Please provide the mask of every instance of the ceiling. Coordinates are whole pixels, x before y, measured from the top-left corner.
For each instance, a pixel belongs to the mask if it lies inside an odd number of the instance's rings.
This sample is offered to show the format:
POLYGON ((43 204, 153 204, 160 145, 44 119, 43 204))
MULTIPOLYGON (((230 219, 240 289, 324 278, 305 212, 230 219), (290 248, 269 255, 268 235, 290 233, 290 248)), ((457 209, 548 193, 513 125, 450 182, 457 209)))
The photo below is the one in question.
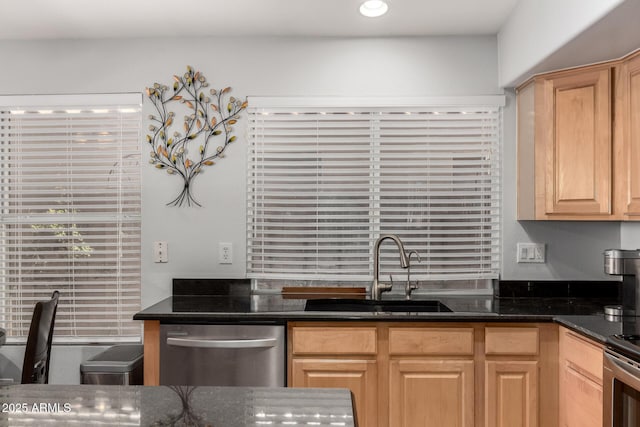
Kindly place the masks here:
POLYGON ((440 35, 495 35, 519 0, 388 0, 389 12, 380 18, 364 18, 357 11, 362 0, 193 0, 185 1, 173 0, 2 0, 2 11, 0 15, 0 40, 43 39, 207 36, 292 36, 359 37, 417 36, 440 35))

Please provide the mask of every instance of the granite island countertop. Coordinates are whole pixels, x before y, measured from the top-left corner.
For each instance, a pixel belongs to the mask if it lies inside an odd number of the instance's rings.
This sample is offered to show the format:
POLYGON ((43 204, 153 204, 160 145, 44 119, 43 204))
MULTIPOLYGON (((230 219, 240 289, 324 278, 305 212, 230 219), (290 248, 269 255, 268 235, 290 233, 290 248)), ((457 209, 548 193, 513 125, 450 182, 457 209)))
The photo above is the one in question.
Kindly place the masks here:
POLYGON ((47 385, 13 385, 0 388, 0 426, 37 425, 63 426, 76 425, 125 426, 167 426, 180 425, 222 427, 244 427, 250 425, 284 425, 288 424, 355 427, 351 393, 345 389, 309 389, 275 388, 155 386, 47 385), (191 422, 181 424, 181 420, 191 422))

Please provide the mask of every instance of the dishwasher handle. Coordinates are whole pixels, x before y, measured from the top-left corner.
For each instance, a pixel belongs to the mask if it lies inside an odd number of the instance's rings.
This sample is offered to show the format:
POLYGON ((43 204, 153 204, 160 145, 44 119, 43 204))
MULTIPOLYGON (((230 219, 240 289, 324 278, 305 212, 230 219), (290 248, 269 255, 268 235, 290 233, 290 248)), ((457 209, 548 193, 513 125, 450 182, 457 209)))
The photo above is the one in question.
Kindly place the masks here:
POLYGON ((183 347, 204 348, 233 349, 271 348, 277 346, 277 338, 244 339, 219 339, 197 338, 183 338, 169 337, 167 340, 167 345, 183 347))

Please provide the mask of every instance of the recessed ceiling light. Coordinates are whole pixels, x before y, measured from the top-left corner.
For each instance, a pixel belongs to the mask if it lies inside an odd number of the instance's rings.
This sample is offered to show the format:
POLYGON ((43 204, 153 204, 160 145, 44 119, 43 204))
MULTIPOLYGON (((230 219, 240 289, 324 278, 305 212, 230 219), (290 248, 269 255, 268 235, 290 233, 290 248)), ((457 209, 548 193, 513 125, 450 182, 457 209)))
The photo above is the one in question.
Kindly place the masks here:
POLYGON ((381 0, 368 0, 361 4, 360 9, 361 14, 367 17, 378 17, 384 15, 388 11, 388 7, 387 3, 381 0))

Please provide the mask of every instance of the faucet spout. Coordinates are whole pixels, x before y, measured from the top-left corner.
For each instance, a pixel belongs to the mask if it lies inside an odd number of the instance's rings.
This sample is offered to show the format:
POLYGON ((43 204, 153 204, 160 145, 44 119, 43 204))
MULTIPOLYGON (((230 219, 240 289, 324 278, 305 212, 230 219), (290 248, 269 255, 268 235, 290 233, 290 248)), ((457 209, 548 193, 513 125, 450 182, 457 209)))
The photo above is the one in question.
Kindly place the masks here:
POLYGON ((406 253, 402 242, 397 235, 386 234, 380 236, 375 243, 374 248, 374 277, 372 287, 372 299, 379 300, 383 292, 387 292, 391 290, 392 286, 391 284, 381 284, 379 281, 379 272, 380 264, 379 260, 380 256, 380 247, 383 241, 387 239, 393 240, 396 244, 398 248, 400 256, 400 264, 402 268, 408 268, 410 264, 410 260, 406 253))

